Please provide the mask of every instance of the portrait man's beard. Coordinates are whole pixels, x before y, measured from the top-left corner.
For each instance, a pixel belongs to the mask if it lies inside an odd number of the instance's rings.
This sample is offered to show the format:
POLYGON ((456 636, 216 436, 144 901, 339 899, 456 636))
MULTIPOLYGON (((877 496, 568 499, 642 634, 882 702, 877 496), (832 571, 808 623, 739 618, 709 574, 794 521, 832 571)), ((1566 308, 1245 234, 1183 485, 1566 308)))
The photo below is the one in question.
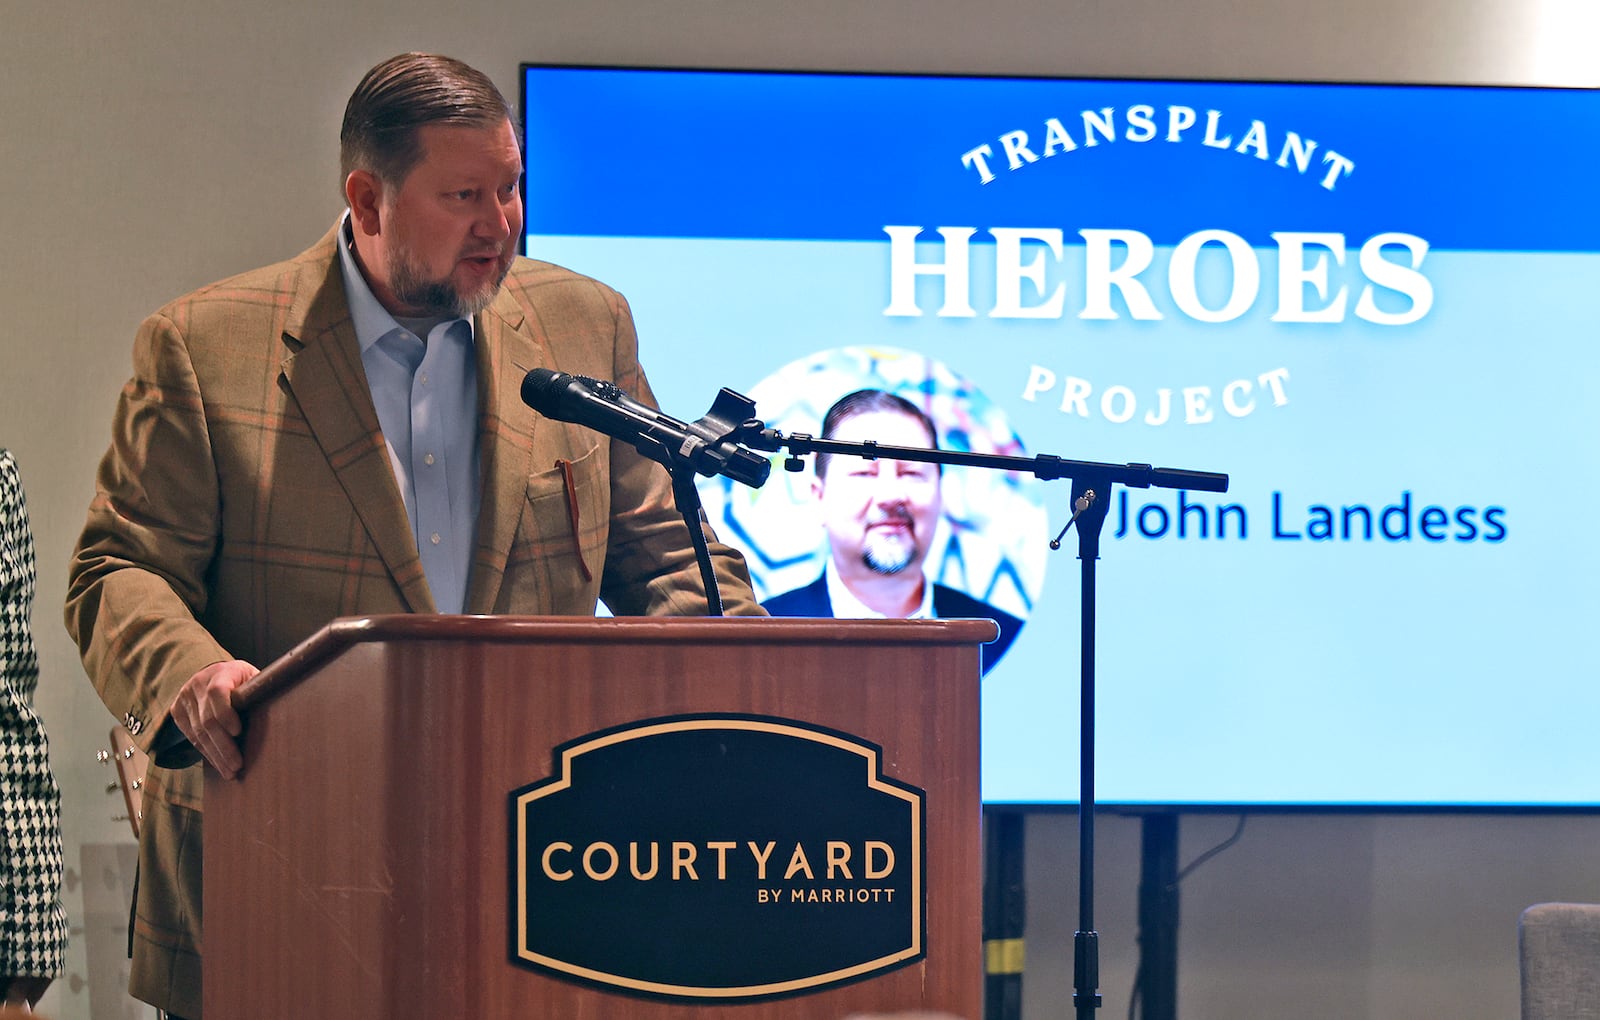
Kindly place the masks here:
POLYGON ((894 521, 911 525, 911 519, 908 513, 891 511, 877 515, 870 521, 863 546, 862 561, 872 571, 885 575, 893 575, 903 571, 911 565, 918 552, 918 547, 914 534, 909 531, 876 531, 871 525, 894 521))
POLYGON ((496 277, 473 294, 463 295, 448 276, 442 279, 427 279, 421 261, 414 258, 410 250, 399 246, 390 248, 388 258, 390 287, 399 302, 421 311, 424 316, 472 317, 486 308, 494 299, 510 267, 510 260, 504 260, 496 277))

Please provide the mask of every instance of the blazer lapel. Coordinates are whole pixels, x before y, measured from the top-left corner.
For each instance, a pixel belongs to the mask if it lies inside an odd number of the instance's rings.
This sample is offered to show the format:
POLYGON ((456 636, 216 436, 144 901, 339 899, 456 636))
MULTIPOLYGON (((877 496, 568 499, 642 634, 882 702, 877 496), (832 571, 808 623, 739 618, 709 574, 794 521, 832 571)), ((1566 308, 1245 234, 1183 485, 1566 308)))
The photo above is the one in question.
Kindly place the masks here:
POLYGON ((282 337, 290 353, 282 363, 283 377, 375 549, 401 591, 410 612, 436 612, 415 545, 410 524, 392 469, 360 357, 359 345, 348 309, 336 248, 337 228, 305 255, 282 337))
POLYGON ((474 559, 469 579, 466 612, 484 614, 493 612, 526 498, 528 479, 540 466, 533 464, 534 436, 540 419, 521 399, 521 384, 528 371, 545 363, 545 352, 518 302, 504 290, 477 319, 476 346, 480 398, 479 435, 481 494, 474 559))

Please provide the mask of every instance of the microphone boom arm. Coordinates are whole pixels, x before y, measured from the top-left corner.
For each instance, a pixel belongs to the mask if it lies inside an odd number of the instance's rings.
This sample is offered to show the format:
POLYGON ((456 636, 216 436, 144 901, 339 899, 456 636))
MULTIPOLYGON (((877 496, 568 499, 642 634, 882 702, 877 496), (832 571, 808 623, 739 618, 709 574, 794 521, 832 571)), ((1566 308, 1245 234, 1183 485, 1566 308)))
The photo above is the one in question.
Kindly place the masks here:
POLYGON ((1030 457, 884 445, 874 441, 850 442, 817 438, 805 433, 785 434, 751 418, 729 435, 733 442, 755 449, 771 452, 789 451, 788 470, 801 470, 797 456, 814 452, 877 459, 881 458, 1024 472, 1044 480, 1087 477, 1137 488, 1155 487, 1226 493, 1230 476, 1219 473, 1169 468, 1156 468, 1148 464, 1118 464, 1071 460, 1047 454, 1030 457))

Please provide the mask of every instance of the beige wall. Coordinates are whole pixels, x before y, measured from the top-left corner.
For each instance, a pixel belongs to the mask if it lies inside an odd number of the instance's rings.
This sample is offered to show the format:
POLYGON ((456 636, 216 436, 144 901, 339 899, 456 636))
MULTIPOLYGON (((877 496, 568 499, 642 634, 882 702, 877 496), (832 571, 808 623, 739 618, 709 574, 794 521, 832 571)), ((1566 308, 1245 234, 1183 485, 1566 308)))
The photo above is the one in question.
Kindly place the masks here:
MULTIPOLYGON (((58 1020, 125 1015, 98 990, 108 965, 88 947, 116 935, 115 877, 101 873, 128 840, 93 754, 111 721, 84 679, 59 621, 65 561, 85 507, 136 322, 164 300, 214 278, 300 250, 337 215, 335 138, 342 102, 362 69, 396 51, 421 47, 458 55, 487 70, 515 97, 519 61, 991 73, 1600 84, 1594 0, 1347 0, 1342 4, 1261 0, 701 0, 402 2, 203 4, 161 0, 0 0, 0 233, 7 250, 0 300, 7 327, 0 383, 0 443, 16 451, 28 489, 42 570, 36 625, 45 675, 39 696, 64 794, 74 924, 72 972, 46 1003, 58 1020)), ((1543 898, 1600 898, 1600 818, 1344 817, 1256 818, 1239 846, 1195 875, 1185 890, 1181 1006, 1186 1017, 1508 1017, 1516 1011, 1514 918, 1522 905, 1543 898)), ((1075 844, 1070 816, 1047 816, 1031 826, 1028 1016, 1064 1015, 1069 999, 1075 844)), ((1106 1016, 1125 1015, 1130 981, 1137 823, 1107 819, 1100 888, 1106 1016)), ((1186 856, 1229 831, 1229 819, 1186 819, 1186 856)), ((627 159, 629 138, 611 125, 596 125, 596 141, 627 159)))

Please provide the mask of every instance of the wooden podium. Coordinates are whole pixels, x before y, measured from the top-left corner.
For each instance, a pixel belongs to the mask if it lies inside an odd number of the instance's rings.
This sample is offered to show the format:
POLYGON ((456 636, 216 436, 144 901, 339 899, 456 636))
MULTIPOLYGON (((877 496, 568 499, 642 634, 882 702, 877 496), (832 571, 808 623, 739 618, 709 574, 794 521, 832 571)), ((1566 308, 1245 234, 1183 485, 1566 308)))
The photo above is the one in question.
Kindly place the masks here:
MULTIPOLYGON (((231 783, 206 770, 204 1009, 215 1020, 324 1020, 662 1018, 666 1020, 818 1020, 923 1009, 978 1020, 982 1011, 978 645, 996 634, 990 621, 865 621, 671 618, 607 619, 394 616, 337 620, 241 688, 235 700, 246 710, 243 777, 231 783), (518 960, 519 809, 518 790, 565 789, 558 748, 646 721, 705 718, 780 720, 830 743, 836 734, 882 750, 871 756, 897 797, 917 795, 918 849, 899 864, 918 867, 919 926, 912 952, 888 967, 837 970, 819 987, 773 984, 780 994, 662 996, 660 978, 621 988, 595 979, 593 965, 565 974, 518 960)), ((528 866, 560 879, 616 873, 616 855, 553 841, 528 866)), ((684 874, 663 870, 655 889, 706 891, 744 843, 719 835, 684 874)), ((651 936, 677 952, 705 917, 639 919, 651 936)), ((786 844, 769 854, 773 880, 786 860, 797 888, 814 872, 825 889, 821 850, 802 872, 786 844)))

